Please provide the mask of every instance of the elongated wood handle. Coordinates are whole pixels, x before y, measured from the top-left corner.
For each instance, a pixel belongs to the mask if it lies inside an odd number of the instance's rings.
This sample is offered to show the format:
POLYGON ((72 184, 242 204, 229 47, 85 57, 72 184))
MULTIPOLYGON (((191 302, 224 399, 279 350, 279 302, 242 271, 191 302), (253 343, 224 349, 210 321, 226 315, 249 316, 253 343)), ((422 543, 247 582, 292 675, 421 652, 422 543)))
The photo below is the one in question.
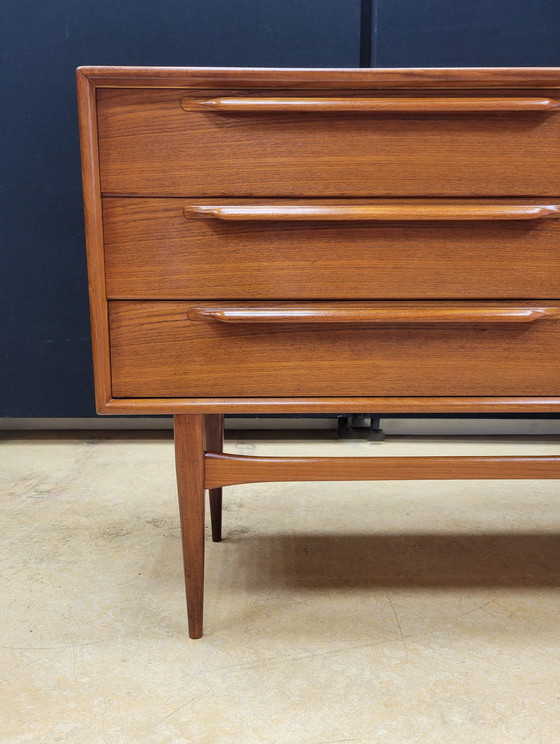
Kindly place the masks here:
POLYGON ((207 205, 190 205, 184 208, 184 216, 188 219, 195 218, 211 218, 227 221, 403 221, 433 221, 530 220, 551 217, 560 217, 560 204, 524 205, 500 204, 459 204, 419 204, 323 205, 207 205))
POLYGON ((185 110, 201 109, 221 113, 256 113, 260 112, 297 113, 313 112, 398 114, 419 113, 448 113, 539 112, 554 111, 560 107, 560 100, 544 97, 440 97, 421 96, 417 97, 221 97, 194 101, 188 98, 182 99, 181 104, 185 110))
POLYGON ((307 306, 297 305, 267 305, 253 306, 199 305, 190 307, 186 314, 191 321, 211 320, 228 323, 361 323, 381 325, 390 324, 492 323, 529 323, 547 316, 559 316, 560 307, 543 307, 535 305, 525 306, 478 306, 461 305, 441 307, 435 305, 427 306, 385 306, 317 304, 308 303, 307 306))

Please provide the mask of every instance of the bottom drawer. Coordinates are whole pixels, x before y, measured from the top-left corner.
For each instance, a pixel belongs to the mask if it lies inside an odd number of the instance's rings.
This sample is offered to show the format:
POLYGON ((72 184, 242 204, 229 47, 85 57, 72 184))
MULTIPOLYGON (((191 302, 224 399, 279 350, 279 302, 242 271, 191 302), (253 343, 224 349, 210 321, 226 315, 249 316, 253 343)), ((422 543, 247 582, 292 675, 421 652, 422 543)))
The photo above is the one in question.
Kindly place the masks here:
POLYGON ((223 302, 115 301, 110 303, 110 332, 113 397, 131 397, 440 396, 508 396, 512 395, 551 396, 560 393, 560 301, 554 302, 251 302, 223 302))

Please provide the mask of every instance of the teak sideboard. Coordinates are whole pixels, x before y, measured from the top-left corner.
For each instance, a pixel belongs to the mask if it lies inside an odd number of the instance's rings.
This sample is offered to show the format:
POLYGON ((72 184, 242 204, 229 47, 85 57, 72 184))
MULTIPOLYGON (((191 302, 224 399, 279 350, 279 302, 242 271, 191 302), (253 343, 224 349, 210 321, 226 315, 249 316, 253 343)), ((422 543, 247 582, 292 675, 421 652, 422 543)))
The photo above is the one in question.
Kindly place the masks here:
POLYGON ((502 69, 285 69, 82 67, 77 72, 96 398, 100 414, 173 414, 179 499, 190 637, 202 636, 205 489, 209 489, 213 540, 220 541, 222 486, 263 481, 536 478, 559 478, 560 457, 404 457, 344 458, 235 456, 223 453, 223 413, 375 412, 382 413, 560 413, 560 68, 502 69))

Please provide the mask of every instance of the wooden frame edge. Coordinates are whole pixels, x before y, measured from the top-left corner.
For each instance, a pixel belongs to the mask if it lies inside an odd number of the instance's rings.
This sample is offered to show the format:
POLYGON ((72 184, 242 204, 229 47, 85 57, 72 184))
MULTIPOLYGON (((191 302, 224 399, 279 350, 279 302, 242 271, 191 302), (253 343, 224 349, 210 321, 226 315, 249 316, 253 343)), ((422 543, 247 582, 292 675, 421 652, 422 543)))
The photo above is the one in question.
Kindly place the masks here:
POLYGON ((406 397, 369 397, 353 398, 337 397, 333 398, 161 398, 109 399, 99 407, 98 413, 102 415, 130 415, 134 414, 151 415, 246 413, 387 413, 442 413, 446 414, 461 413, 556 413, 560 413, 560 398, 494 397, 434 397, 430 398, 406 397))
POLYGON ((94 84, 81 68, 77 68, 76 74, 83 194, 89 294, 96 409, 99 414, 111 399, 111 387, 108 312, 108 302, 106 298, 103 244, 102 213, 97 135, 96 89, 94 84))
POLYGON ((278 68, 167 67, 83 66, 77 70, 96 87, 152 87, 205 88, 212 87, 271 88, 270 75, 274 72, 273 88, 333 87, 332 86, 360 88, 408 88, 413 78, 415 90, 421 85, 425 88, 502 88, 506 87, 525 88, 545 87, 552 88, 560 87, 560 67, 508 68, 477 67, 448 69, 444 68, 424 68, 420 69, 402 68, 278 68), (328 82, 323 78, 328 70, 328 82))

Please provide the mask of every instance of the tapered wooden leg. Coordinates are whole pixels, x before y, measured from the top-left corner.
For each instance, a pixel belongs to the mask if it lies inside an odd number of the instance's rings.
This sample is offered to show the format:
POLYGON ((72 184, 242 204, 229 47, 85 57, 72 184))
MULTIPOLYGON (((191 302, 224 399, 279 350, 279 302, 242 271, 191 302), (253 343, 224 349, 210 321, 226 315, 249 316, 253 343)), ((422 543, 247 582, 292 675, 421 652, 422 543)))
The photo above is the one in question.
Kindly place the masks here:
MULTIPOLYGON (((224 417, 220 414, 210 414, 205 416, 206 446, 207 451, 219 453, 223 453, 224 425, 224 417)), ((222 538, 222 487, 209 490, 210 509, 212 533, 212 541, 219 542, 222 538)))
POLYGON ((174 415, 174 429, 176 466, 185 581, 189 632, 190 638, 198 638, 202 637, 204 578, 204 540, 205 518, 204 479, 204 416, 198 414, 174 415))

